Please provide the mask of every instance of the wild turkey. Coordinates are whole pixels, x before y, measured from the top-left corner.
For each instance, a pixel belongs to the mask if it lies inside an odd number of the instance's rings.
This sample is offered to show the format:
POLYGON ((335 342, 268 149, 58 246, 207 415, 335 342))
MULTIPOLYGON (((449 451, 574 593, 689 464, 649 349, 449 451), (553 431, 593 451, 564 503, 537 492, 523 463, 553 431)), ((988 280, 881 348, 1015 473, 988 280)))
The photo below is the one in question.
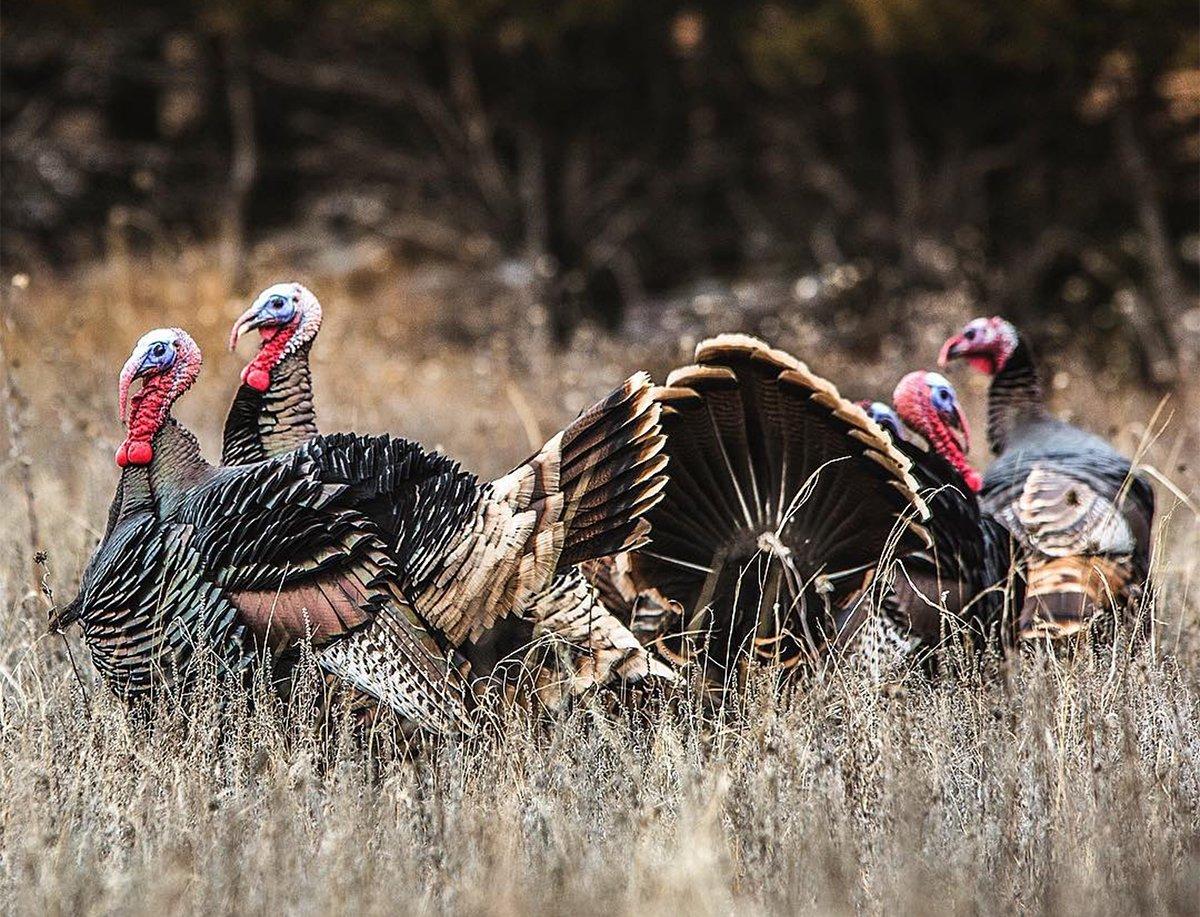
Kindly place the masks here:
POLYGON ((1019 619, 1020 633, 1026 637, 1065 637, 1083 630, 1100 610, 1113 606, 1130 608, 1136 601, 1148 576, 1155 495, 1147 482, 1132 473, 1131 463, 1100 438, 1055 418, 1048 412, 1031 349, 1012 324, 999 317, 974 319, 944 344, 939 358, 942 365, 959 358, 992 377, 988 401, 988 442, 997 459, 986 471, 981 498, 984 506, 1013 534, 1029 557, 1026 598, 1019 619))
POLYGON ((698 344, 694 365, 674 370, 654 397, 662 405, 671 474, 662 502, 649 513, 654 539, 647 547, 592 569, 609 604, 622 605, 633 619, 634 631, 680 661, 698 650, 708 684, 724 683, 751 657, 791 666, 821 657, 832 645, 832 618, 890 554, 910 552, 929 538, 919 522, 928 514, 909 470, 910 462, 860 407, 840 396, 835 387, 791 356, 747 335, 725 334, 698 344))
MULTIPOLYGON (((933 546, 902 557, 892 590, 881 600, 881 624, 894 630, 891 644, 905 648, 906 654, 917 655, 941 645, 948 635, 962 634, 978 649, 1002 636, 1010 602, 1019 607, 1022 582, 1017 573, 1019 551, 1006 530, 989 514, 982 512, 976 497, 983 480, 966 458, 970 440, 969 428, 951 383, 938 373, 918 371, 904 376, 893 393, 893 408, 879 402, 863 403, 868 414, 892 436, 895 447, 911 461, 913 475, 931 512, 926 526, 932 537, 933 546), (909 438, 908 429, 921 436, 929 448, 922 448, 909 438)), ((866 624, 864 610, 858 610, 857 619, 842 622, 842 636, 849 641, 856 637, 856 629, 866 624)))
POLYGON ((543 587, 558 564, 641 543, 646 528, 637 511, 654 500, 662 479, 646 471, 659 445, 648 380, 636 377, 551 440, 543 450, 500 482, 483 485, 445 457, 392 437, 321 436, 286 456, 248 465, 213 468, 202 459, 196 439, 170 417, 171 406, 198 376, 201 358, 195 343, 180 329, 161 329, 142 337, 121 374, 120 401, 129 432, 117 455, 122 474, 104 538, 85 571, 79 596, 51 622, 59 629, 79 618, 97 666, 123 696, 136 697, 193 679, 196 646, 210 646, 223 674, 239 677, 250 671, 265 648, 286 659, 304 637, 313 639, 319 665, 425 727, 440 732, 469 728, 463 682, 445 660, 427 624, 454 644, 543 587), (397 519, 386 535, 372 517, 389 512, 397 519), (137 378, 145 379, 141 392, 127 399, 129 386, 137 378), (614 481, 628 485, 614 496, 614 481))
MULTIPOLYGON (((267 288, 235 322, 229 339, 232 350, 244 334, 257 329, 262 340, 258 351, 242 373, 242 379, 224 428, 223 463, 240 464, 285 454, 318 436, 313 400, 309 353, 322 324, 323 310, 316 296, 300 283, 280 283, 267 288)), ((512 617, 477 638, 465 649, 475 674, 486 674, 504 658, 521 661, 526 647, 545 638, 572 648, 572 694, 613 681, 632 682, 650 676, 671 679, 672 671, 644 649, 626 628, 606 611, 577 567, 567 566, 543 591, 526 603, 520 618, 512 617)), ((647 454, 642 480, 652 479, 666 461, 647 454)), ((389 506, 382 525, 390 532, 397 521, 389 506)), ((656 407, 646 413, 646 420, 658 416, 656 407)), ((626 483, 637 486, 638 478, 632 474, 626 483)), ((653 440, 648 429, 641 435, 653 440)))

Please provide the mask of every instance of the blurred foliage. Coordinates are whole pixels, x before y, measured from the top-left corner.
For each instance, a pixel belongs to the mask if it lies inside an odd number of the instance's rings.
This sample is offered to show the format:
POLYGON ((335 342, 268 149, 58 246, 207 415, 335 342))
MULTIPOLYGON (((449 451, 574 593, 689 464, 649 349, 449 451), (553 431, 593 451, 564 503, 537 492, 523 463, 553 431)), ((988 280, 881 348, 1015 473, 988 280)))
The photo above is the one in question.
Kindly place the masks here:
POLYGON ((77 259, 96 252, 115 231, 142 241, 224 235, 233 249, 299 230, 316 239, 372 235, 413 256, 525 266, 563 339, 583 315, 619 322, 624 306, 682 284, 765 272, 819 278, 851 266, 858 290, 836 302, 884 326, 914 289, 964 289, 987 310, 1090 321, 1139 341, 1145 370, 1162 382, 1177 377, 1200 333, 1195 297, 1200 50, 1195 3, 1166 0, 1045 0, 987 4, 966 0, 815 0, 793 3, 476 0, 287 0, 165 3, 139 8, 106 0, 9 4, 3 12, 3 252, 8 264, 77 259))

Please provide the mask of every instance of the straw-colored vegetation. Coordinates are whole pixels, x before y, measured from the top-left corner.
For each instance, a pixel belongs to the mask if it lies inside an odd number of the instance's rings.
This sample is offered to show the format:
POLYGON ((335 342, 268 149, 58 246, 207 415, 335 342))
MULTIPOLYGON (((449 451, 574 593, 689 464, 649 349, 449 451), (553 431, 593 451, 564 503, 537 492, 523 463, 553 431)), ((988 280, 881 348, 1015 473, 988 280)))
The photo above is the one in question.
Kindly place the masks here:
MULTIPOLYGON (((205 694, 189 714, 166 705, 152 728, 131 719, 97 682, 81 644, 47 635, 42 576, 56 600, 67 599, 103 521, 115 480, 115 374, 131 343, 149 326, 183 324, 206 349, 206 372, 177 411, 213 454, 238 363, 220 345, 248 290, 229 291, 203 251, 176 257, 121 261, 65 279, 35 276, 4 291, 4 499, 0 506, 0 909, 16 913, 306 912, 623 913, 796 912, 945 913, 1195 913, 1200 897, 1200 527, 1196 504, 1196 421, 1164 409, 1152 423, 1158 398, 1120 391, 1114 381, 1054 354, 1058 404, 1152 465, 1178 492, 1161 488, 1156 647, 1131 659, 1098 652, 1060 661, 1037 652, 987 664, 982 674, 931 683, 918 676, 881 688, 836 667, 784 690, 761 671, 719 715, 684 697, 623 716, 597 698, 547 723, 516 713, 499 736, 400 756, 366 749, 349 730, 319 731, 297 705, 223 703, 205 694)), ((509 287, 458 287, 436 274, 372 265, 371 280, 305 276, 325 302, 329 322, 314 356, 322 422, 329 428, 388 429, 446 448, 483 473, 498 472, 631 368, 648 367, 660 378, 700 334, 750 326, 804 358, 855 397, 887 392, 901 372, 933 357, 938 339, 974 309, 955 300, 913 304, 930 326, 897 336, 873 364, 841 358, 799 309, 750 318, 727 304, 679 304, 613 338, 584 329, 569 352, 552 354, 536 312, 509 287), (465 301, 492 301, 492 313, 458 308, 465 301)), ((983 388, 963 374, 960 392, 979 418, 983 388)), ((253 268, 252 289, 291 273, 268 263, 253 268)))

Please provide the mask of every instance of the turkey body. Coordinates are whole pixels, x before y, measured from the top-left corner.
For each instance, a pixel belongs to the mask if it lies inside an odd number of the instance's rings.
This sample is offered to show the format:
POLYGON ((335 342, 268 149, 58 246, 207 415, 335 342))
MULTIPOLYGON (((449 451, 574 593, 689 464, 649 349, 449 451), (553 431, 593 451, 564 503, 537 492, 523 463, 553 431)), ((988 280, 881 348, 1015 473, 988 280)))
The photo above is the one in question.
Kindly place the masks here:
POLYGON ((1155 494, 1149 484, 1132 473, 1130 462, 1099 438, 1053 418, 1040 417, 1015 426, 1002 453, 985 474, 981 498, 986 509, 999 520, 1031 558, 1027 601, 1019 624, 1027 636, 1080 630, 1100 608, 1133 600, 1148 574, 1155 494))
MULTIPOLYGON (((171 419, 154 435, 154 462, 123 469, 105 535, 84 572, 79 594, 57 619, 58 627, 78 618, 97 668, 122 698, 140 700, 162 689, 190 687, 198 673, 197 660, 211 660, 221 678, 243 682, 270 655, 286 666, 302 641, 310 641, 322 652, 367 629, 396 653, 398 682, 390 693, 376 683, 371 691, 410 719, 436 732, 469 728, 464 688, 399 585, 398 569, 379 527, 356 509, 355 482, 331 468, 328 445, 319 439, 287 457, 246 466, 213 468, 204 462, 194 437, 171 419)), ((323 666, 337 674, 336 662, 319 657, 323 666)))
POLYGON ((978 647, 999 642, 1008 643, 1014 608, 1020 609, 1024 597, 1020 548, 1003 525, 980 505, 979 500, 970 492, 959 472, 938 453, 902 440, 895 445, 911 461, 912 473, 931 512, 925 526, 932 537, 932 546, 903 556, 890 594, 884 599, 883 610, 907 640, 915 641, 914 651, 938 648, 951 633, 960 632, 978 647))

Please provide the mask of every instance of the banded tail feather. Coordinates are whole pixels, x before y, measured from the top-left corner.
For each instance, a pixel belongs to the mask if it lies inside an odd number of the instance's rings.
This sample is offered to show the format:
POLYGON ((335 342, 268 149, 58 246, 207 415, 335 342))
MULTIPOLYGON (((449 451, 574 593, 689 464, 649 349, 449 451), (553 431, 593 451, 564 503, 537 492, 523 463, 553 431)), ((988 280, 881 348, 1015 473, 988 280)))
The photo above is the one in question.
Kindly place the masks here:
POLYGON ((1119 604, 1131 578, 1132 568, 1127 560, 1097 556, 1065 556, 1061 557, 1038 557, 1029 564, 1025 600, 1020 613, 1019 624, 1021 636, 1027 638, 1051 637, 1056 638, 1072 636, 1085 628, 1094 617, 1105 609, 1119 604))
POLYGON ((532 507, 550 509, 551 524, 562 525, 564 532, 560 556, 556 560, 556 569, 637 548, 646 542, 648 526, 643 517, 658 501, 666 484, 664 442, 660 427, 660 408, 653 398, 654 390, 647 374, 637 372, 604 399, 588 409, 503 481, 528 470, 533 478, 532 507))

